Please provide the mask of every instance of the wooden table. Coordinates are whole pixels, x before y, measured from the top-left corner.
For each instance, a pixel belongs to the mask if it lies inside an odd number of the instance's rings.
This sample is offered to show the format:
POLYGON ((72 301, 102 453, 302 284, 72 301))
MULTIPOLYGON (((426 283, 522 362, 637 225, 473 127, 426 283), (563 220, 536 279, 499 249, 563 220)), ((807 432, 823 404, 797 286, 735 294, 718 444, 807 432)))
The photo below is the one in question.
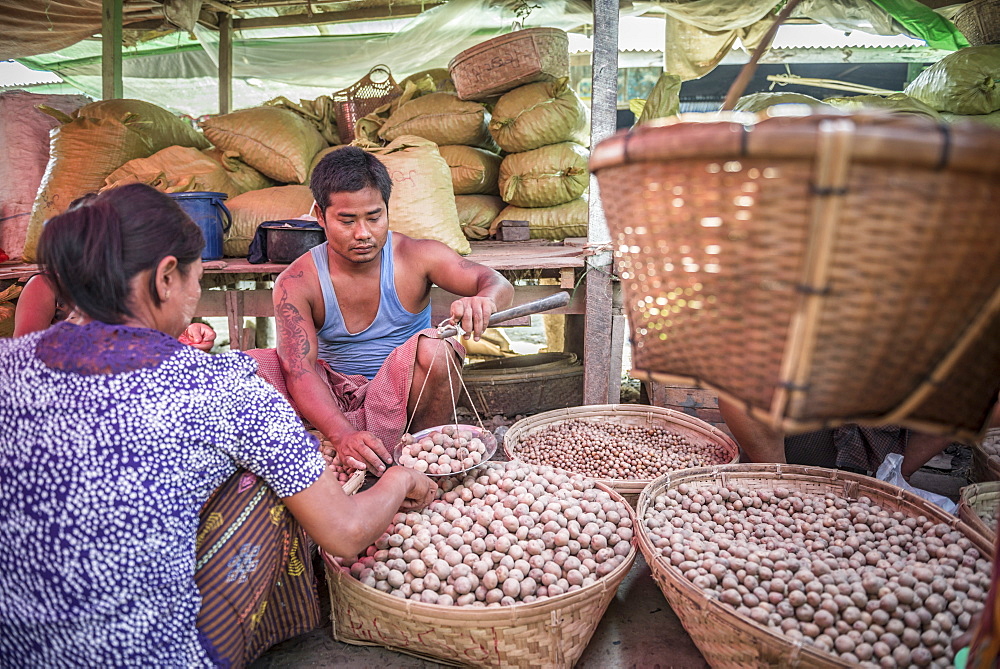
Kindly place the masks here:
MULTIPOLYGON (((471 242, 473 250, 467 258, 502 272, 510 278, 529 272, 535 275, 559 279, 558 285, 516 286, 514 304, 521 304, 564 290, 574 291, 569 305, 547 313, 558 314, 584 314, 584 291, 576 291, 579 273, 585 266, 585 239, 571 239, 563 242, 536 240, 517 242, 471 242)), ((229 323, 231 348, 237 350, 252 348, 252 330, 244 327, 244 319, 248 317, 273 317, 271 288, 239 289, 235 284, 237 280, 253 281, 260 285, 274 280, 288 265, 271 263, 251 264, 244 258, 226 258, 222 260, 204 262, 205 285, 196 315, 204 317, 226 317, 229 323), (233 280, 217 288, 210 285, 229 278, 233 280)), ((449 305, 455 296, 434 286, 432 290, 432 323, 447 319, 449 305)), ((0 267, 0 279, 25 279, 41 271, 36 264, 2 263, 0 267)), ((525 325, 528 321, 523 319, 506 325, 525 325)))

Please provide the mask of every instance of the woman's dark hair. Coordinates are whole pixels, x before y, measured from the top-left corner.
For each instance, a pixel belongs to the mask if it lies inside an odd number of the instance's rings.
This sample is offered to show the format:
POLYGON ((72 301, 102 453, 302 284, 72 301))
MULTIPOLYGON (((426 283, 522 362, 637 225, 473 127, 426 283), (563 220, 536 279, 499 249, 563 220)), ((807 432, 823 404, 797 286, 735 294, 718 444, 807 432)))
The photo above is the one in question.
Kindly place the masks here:
MULTIPOLYGON (((130 282, 137 273, 156 268, 163 258, 169 255, 177 258, 180 271, 186 274, 193 262, 200 258, 205 241, 201 230, 174 200, 149 186, 138 184, 129 184, 94 195, 87 195, 73 202, 66 212, 50 219, 45 225, 38 242, 38 257, 44 273, 52 279, 60 299, 77 308, 94 320, 116 324, 134 315, 130 307, 130 282)), ((154 304, 160 304, 153 271, 150 277, 149 291, 154 304)))
POLYGON ((330 194, 340 192, 356 192, 369 187, 377 189, 387 206, 391 195, 392 180, 384 164, 373 154, 351 145, 332 151, 324 156, 314 169, 310 182, 310 188, 316 202, 324 213, 328 206, 330 194))

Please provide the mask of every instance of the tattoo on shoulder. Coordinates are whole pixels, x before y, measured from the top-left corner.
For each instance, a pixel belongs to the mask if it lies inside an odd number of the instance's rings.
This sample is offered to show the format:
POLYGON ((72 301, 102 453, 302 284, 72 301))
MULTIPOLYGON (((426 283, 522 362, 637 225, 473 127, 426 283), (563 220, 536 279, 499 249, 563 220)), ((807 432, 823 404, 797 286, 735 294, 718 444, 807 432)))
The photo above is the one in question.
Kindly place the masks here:
MULTIPOLYGON (((308 371, 305 362, 306 356, 310 353, 311 346, 306 330, 306 319, 295 305, 290 302, 285 282, 281 282, 280 287, 275 289, 280 292, 275 307, 276 325, 279 347, 289 356, 281 357, 287 372, 297 378, 308 371)), ((301 278, 301 272, 289 278, 301 278)))
POLYGON ((461 257, 459 263, 460 268, 466 270, 480 267, 480 264, 468 259, 464 257, 461 257))

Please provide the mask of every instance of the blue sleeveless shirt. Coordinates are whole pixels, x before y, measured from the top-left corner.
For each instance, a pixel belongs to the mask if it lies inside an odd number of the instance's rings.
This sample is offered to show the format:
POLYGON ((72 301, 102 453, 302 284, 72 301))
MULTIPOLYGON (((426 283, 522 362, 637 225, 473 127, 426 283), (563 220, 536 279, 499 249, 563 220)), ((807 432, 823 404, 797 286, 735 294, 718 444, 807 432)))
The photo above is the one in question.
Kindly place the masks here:
POLYGON ((378 311, 374 321, 363 331, 353 334, 347 331, 330 276, 327 251, 328 242, 310 249, 317 271, 324 301, 325 314, 322 328, 317 332, 318 344, 318 357, 329 364, 332 369, 343 374, 361 374, 370 380, 375 376, 389 353, 419 331, 430 327, 431 303, 420 312, 415 314, 408 311, 400 304, 395 288, 391 230, 381 254, 380 269, 380 295, 378 311))

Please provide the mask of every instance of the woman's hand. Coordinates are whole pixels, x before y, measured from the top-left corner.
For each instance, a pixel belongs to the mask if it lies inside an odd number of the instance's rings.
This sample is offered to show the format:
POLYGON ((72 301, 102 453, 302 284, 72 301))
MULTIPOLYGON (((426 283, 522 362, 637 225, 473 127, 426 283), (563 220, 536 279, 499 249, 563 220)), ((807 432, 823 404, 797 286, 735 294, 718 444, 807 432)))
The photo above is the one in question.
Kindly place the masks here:
POLYGON ((400 505, 399 510, 404 512, 421 510, 434 500, 438 489, 437 484, 427 476, 415 470, 400 466, 392 467, 392 471, 401 470, 401 474, 409 477, 410 487, 404 499, 400 505))
POLYGON ((216 339, 216 332, 209 325, 202 323, 190 323, 178 339, 182 343, 207 352, 211 350, 216 339))

